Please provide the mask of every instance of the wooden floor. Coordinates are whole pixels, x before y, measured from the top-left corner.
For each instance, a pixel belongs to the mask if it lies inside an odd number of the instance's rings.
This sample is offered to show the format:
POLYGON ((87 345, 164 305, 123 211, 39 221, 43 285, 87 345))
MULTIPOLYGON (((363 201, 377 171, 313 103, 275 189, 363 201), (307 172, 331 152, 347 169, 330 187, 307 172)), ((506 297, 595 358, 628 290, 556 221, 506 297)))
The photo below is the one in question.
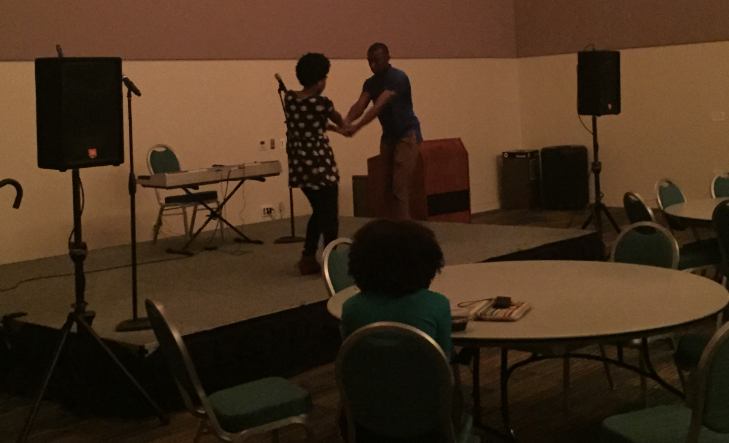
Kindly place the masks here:
MULTIPOLYGON (((610 390, 601 364, 589 361, 574 360, 571 365, 571 388, 565 392, 562 386, 562 360, 556 359, 531 364, 516 371, 510 382, 510 401, 513 426, 521 442, 574 443, 595 441, 595 431, 602 419, 614 414, 643 407, 638 376, 618 368, 611 369, 617 388, 610 390)), ((28 442, 56 442, 71 443, 82 442, 149 443, 192 442, 198 422, 185 412, 172 413, 170 425, 164 426, 155 418, 138 420, 76 417, 52 403, 43 402, 28 442)), ((336 424, 338 397, 332 363, 297 376, 293 380, 311 393, 314 400, 313 422, 318 440, 323 443, 339 443, 336 424)), ((474 222, 487 223, 555 227, 579 227, 588 215, 585 211, 493 211, 474 216, 474 222)), ((481 393, 483 409, 482 422, 497 428, 502 428, 499 408, 499 350, 483 350, 481 360, 481 393)), ((30 408, 31 399, 0 393, 0 443, 16 441, 30 408)), ((654 364, 666 380, 678 387, 676 372, 672 364, 670 348, 657 344, 652 354, 654 364)), ((647 405, 673 403, 679 400, 653 382, 648 382, 647 405)), ((281 433, 281 442, 304 441, 304 432, 296 427, 281 433)), ((464 366, 462 370, 463 391, 470 393, 470 370, 464 366)), ((613 212, 620 225, 627 224, 621 210, 613 212)), ((605 230, 607 243, 615 236, 608 224, 605 230)), ((257 442, 271 441, 267 435, 246 440, 257 442)), ((634 351, 626 350, 626 360, 637 360, 634 351)), ((527 354, 512 352, 513 362, 527 354)), ((481 441, 500 441, 494 438, 486 438, 481 441)), ((584 350, 598 353, 596 347, 584 350)), ((614 349, 608 349, 609 354, 614 355, 614 349)), ((207 441, 216 441, 212 436, 207 441)))

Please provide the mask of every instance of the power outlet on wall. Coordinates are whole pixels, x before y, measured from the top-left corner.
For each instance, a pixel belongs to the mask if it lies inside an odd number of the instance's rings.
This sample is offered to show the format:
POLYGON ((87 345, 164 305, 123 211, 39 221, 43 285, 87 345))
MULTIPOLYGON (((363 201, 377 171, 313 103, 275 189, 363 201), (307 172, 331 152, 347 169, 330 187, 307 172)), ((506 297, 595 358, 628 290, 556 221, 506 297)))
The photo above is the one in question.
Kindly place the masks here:
POLYGON ((262 217, 264 220, 269 219, 274 219, 275 217, 275 210, 273 206, 269 205, 263 205, 262 208, 262 217))

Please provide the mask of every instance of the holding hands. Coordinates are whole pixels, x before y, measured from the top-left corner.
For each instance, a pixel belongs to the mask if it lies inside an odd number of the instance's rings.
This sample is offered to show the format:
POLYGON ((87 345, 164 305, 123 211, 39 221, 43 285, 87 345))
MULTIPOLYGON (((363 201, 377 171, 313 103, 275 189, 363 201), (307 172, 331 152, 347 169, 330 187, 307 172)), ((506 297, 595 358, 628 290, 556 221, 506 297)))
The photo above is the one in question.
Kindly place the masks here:
POLYGON ((351 137, 358 132, 361 127, 360 125, 351 123, 351 122, 343 118, 341 126, 338 126, 333 124, 329 124, 327 129, 331 131, 336 132, 346 137, 351 137))

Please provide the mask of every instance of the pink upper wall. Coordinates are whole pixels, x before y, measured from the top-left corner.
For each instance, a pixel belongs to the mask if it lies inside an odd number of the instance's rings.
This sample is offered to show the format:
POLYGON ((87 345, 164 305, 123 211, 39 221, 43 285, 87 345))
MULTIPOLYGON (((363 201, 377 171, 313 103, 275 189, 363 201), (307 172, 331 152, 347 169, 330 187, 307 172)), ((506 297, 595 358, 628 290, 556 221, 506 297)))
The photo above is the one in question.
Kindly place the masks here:
POLYGON ((524 57, 578 52, 593 43, 597 49, 618 49, 661 46, 729 40, 729 1, 725 0, 515 0, 516 32, 518 56, 524 57))
POLYGON ((309 51, 322 52, 333 58, 364 58, 368 46, 378 40, 388 44, 395 58, 515 58, 514 0, 240 0, 236 1, 166 0, 135 0, 113 1, 85 0, 21 0, 0 3, 0 60, 32 60, 38 57, 55 56, 55 44, 61 44, 66 56, 119 56, 126 60, 203 60, 294 59, 309 51))

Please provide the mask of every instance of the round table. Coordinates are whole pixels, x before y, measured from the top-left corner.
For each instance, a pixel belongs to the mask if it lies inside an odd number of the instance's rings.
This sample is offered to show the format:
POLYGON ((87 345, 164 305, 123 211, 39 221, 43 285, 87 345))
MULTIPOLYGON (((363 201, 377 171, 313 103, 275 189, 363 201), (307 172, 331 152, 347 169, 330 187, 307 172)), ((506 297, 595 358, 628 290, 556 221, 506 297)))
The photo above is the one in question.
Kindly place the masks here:
MULTIPOLYGON (((471 346, 518 347, 524 345, 569 345, 575 343, 602 343, 661 334, 677 328, 685 327, 714 315, 723 309, 729 300, 729 293, 719 284, 706 278, 688 273, 655 267, 606 262, 566 261, 509 261, 448 266, 432 281, 431 290, 447 295, 454 308, 458 303, 505 295, 516 301, 525 301, 531 303, 531 311, 518 321, 512 322, 471 321, 463 331, 451 334, 455 344, 471 346)), ((337 318, 341 318, 342 303, 357 292, 356 287, 350 287, 334 295, 327 303, 328 311, 337 318)))
POLYGON ((711 222, 713 211, 719 203, 729 198, 725 197, 720 198, 705 198, 692 200, 672 205, 665 208, 663 212, 677 218, 693 221, 706 222, 711 222))
MULTIPOLYGON (((447 266, 433 281, 431 289, 447 296, 454 308, 458 303, 508 295, 512 300, 529 302, 532 309, 516 322, 470 321, 464 331, 452 333, 453 344, 467 347, 501 347, 501 412, 510 439, 515 437, 509 422, 508 403, 508 380, 514 369, 534 361, 555 356, 585 358, 616 364, 651 378, 678 395, 684 395, 661 379, 650 362, 646 338, 686 328, 718 313, 728 304, 729 294, 723 286, 707 278, 685 272, 648 266, 606 262, 566 261, 508 261, 447 266), (649 371, 626 364, 620 356, 617 360, 569 352, 584 345, 621 342, 630 339, 642 339, 642 351, 649 371), (534 355, 508 367, 508 349, 530 350, 534 355)), ((334 317, 341 318, 342 304, 359 291, 354 287, 348 287, 329 299, 327 308, 334 317)), ((479 357, 476 351, 473 370, 474 423, 480 427, 480 396, 479 357)), ((485 426, 488 431, 499 433, 485 426)))

